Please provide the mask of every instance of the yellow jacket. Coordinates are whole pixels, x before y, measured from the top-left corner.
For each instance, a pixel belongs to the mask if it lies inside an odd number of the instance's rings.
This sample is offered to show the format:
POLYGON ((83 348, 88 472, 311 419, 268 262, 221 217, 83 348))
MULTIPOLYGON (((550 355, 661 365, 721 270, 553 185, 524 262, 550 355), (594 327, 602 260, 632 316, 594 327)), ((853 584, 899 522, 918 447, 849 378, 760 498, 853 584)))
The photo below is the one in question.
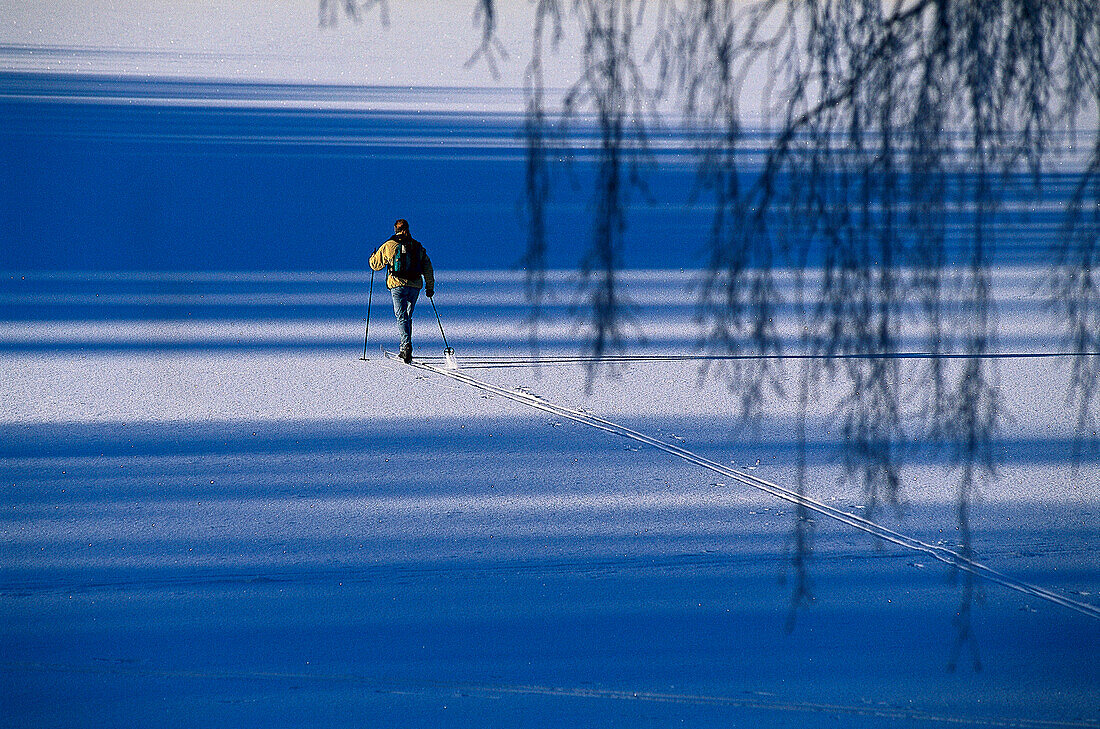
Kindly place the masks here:
MULTIPOLYGON (((396 276, 392 272, 388 274, 386 286, 391 289, 400 286, 410 286, 418 288, 425 287, 428 294, 434 293, 434 271, 429 257, 425 249, 423 257, 423 276, 417 276, 411 279, 407 279, 396 276)), ((390 238, 378 248, 370 258, 369 263, 372 269, 377 271, 392 265, 397 243, 396 238, 390 238)))

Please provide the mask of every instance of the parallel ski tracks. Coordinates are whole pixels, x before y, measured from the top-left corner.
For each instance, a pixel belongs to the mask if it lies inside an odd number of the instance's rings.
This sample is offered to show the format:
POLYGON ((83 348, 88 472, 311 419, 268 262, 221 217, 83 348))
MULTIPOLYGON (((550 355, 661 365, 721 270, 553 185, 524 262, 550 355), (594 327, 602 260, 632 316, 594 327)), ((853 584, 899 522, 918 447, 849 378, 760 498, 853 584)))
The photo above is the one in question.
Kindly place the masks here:
MULTIPOLYGON (((449 370, 427 362, 414 360, 410 366, 439 375, 540 411, 547 412, 611 434, 631 439, 718 474, 736 482, 806 509, 905 549, 916 552, 1014 591, 1054 604, 1095 619, 1100 619, 1100 608, 1007 575, 959 552, 941 545, 927 543, 891 529, 869 519, 852 514, 753 475, 726 466, 701 456, 683 447, 653 437, 580 409, 574 409, 552 403, 534 394, 504 388, 484 381, 458 370, 449 370)), ((392 359, 396 356, 386 351, 386 356, 392 359)))
POLYGON ((919 722, 960 726, 1003 727, 1018 729, 1096 729, 1100 724, 1087 720, 1054 720, 989 716, 963 716, 922 711, 907 707, 887 704, 840 704, 784 699, 771 693, 746 691, 740 696, 685 692, 617 689, 588 686, 453 682, 441 680, 410 681, 358 673, 346 673, 264 670, 171 669, 114 662, 76 664, 41 661, 0 661, 0 672, 99 675, 162 680, 233 681, 298 684, 305 682, 327 686, 346 684, 377 694, 401 696, 430 696, 498 700, 505 696, 566 698, 609 701, 720 707, 776 713, 823 714, 839 719, 848 716, 869 717, 908 722, 919 722))
MULTIPOLYGON (((589 356, 573 355, 549 355, 534 357, 494 356, 488 355, 463 358, 463 369, 491 369, 532 368, 580 364, 588 366, 678 362, 715 362, 749 360, 861 360, 884 359, 913 360, 936 359, 947 360, 982 359, 1044 359, 1089 356, 1100 356, 1098 352, 1079 351, 1037 352, 989 352, 978 354, 951 352, 940 353, 916 351, 885 353, 852 353, 720 354, 693 353, 687 354, 636 354, 589 356)), ((437 360, 429 359, 420 362, 433 365, 437 360)))

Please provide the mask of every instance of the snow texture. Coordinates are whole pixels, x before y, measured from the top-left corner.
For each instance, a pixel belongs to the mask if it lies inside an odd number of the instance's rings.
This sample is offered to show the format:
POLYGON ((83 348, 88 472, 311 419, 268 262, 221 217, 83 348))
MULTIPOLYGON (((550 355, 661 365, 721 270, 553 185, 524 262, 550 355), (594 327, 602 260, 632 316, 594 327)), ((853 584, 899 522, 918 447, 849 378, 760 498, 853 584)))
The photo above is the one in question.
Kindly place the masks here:
MULTIPOLYGON (((0 323, 0 472, 3 478, 0 575, 0 723, 6 726, 799 726, 1100 726, 1100 620, 984 582, 955 671, 948 670, 966 603, 962 577, 940 563, 822 518, 815 520, 807 571, 813 602, 794 610, 794 510, 790 505, 645 446, 383 358, 377 345, 396 346, 393 316, 375 299, 367 361, 361 361, 365 278, 318 274, 274 281, 262 292, 240 277, 173 280, 171 300, 157 297, 152 276, 143 316, 88 316, 87 308, 134 303, 132 284, 104 275, 7 283, 11 315, 0 323), (338 309, 303 318, 284 317, 277 302, 329 302, 338 309), (15 316, 33 297, 51 297, 72 316, 15 316), (195 317, 157 314, 182 305, 195 317)), ((582 409, 787 487, 795 486, 794 409, 774 400, 756 429, 737 421, 738 395, 690 361, 637 361, 604 368, 589 391, 584 364, 485 367, 487 355, 529 359, 521 278, 498 272, 440 272, 437 305, 463 373, 567 407, 582 409)), ((971 506, 975 558, 996 570, 1095 607, 1100 605, 1100 498, 1095 457, 1072 458, 1075 415, 1063 411, 1066 363, 1056 359, 999 359, 1001 391, 1014 418, 993 445, 1000 471, 971 506)), ((875 515, 882 524, 928 543, 954 545, 958 539, 953 469, 934 453, 914 452, 904 471, 905 509, 875 515)), ((628 353, 685 354, 692 350, 689 274, 640 271, 627 282, 648 342, 628 353)), ((845 480, 827 392, 809 415, 808 494, 855 515, 864 511, 862 490, 845 480)), ((1016 269, 996 272, 1004 351, 1049 351, 1055 336, 1035 303, 1035 285, 1016 269)), ((576 354, 582 335, 563 302, 543 325, 545 355, 576 354)), ((434 316, 423 301, 415 323, 416 356, 444 364, 434 316)))

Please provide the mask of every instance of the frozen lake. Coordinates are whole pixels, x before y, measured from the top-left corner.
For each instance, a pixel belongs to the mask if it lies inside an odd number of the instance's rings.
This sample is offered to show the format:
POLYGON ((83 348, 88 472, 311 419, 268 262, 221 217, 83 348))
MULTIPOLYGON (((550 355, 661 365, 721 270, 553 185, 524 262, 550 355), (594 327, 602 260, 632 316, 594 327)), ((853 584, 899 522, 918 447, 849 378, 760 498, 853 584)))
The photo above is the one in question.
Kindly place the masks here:
MULTIPOLYGON (((9 726, 671 726, 1100 726, 1100 619, 985 580, 970 595, 963 575, 921 553, 876 540, 833 519, 814 518, 808 551, 800 551, 795 507, 658 450, 378 356, 378 344, 394 347, 396 329, 377 280, 368 361, 360 361, 368 277, 363 274, 39 274, 3 276, 0 330, 0 468, 5 490, 0 526, 0 670, 3 674, 2 723, 9 726), (807 584, 813 602, 793 608, 798 586, 807 584)), ((804 453, 807 495, 852 515, 865 516, 865 494, 840 476, 845 444, 829 417, 829 392, 811 409, 805 450, 794 436, 793 407, 772 401, 756 430, 739 427, 736 393, 693 361, 632 360, 602 371, 589 393, 583 364, 493 366, 488 356, 529 357, 521 274, 443 270, 436 303, 465 373, 496 386, 586 411, 791 489, 804 453)), ((1095 610, 1100 604, 1100 496, 1096 456, 1073 459, 1074 414, 1062 407, 1069 370, 1064 359, 1008 357, 997 361, 1000 388, 1012 418, 991 445, 1000 473, 969 503, 974 559, 1025 586, 1040 588, 1095 610)), ((956 548, 960 538, 955 470, 941 456, 914 447, 903 471, 904 511, 879 510, 874 521, 927 544, 956 548)), ((631 344, 626 353, 674 356, 693 352, 691 273, 639 272, 626 276, 646 345, 631 344)), ((994 272, 1003 354, 1053 352, 1058 346, 1026 268, 994 272)), ((576 354, 583 335, 569 312, 570 285, 564 282, 543 326, 545 355, 576 354)), ((438 358, 441 344, 426 301, 416 319, 417 354, 438 358)), ((901 362, 903 378, 920 364, 901 362)))

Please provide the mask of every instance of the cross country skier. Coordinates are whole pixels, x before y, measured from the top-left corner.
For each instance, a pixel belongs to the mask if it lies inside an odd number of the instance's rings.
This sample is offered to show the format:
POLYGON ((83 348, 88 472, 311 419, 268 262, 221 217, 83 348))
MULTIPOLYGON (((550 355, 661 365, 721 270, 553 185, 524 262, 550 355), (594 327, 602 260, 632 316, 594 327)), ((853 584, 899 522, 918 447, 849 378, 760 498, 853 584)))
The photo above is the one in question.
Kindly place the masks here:
POLYGON ((380 246, 371 257, 369 262, 372 269, 377 271, 389 266, 387 286, 391 293, 401 338, 399 357, 407 364, 412 359, 412 314, 422 286, 428 298, 434 297, 434 271, 430 260, 422 244, 410 237, 408 220, 398 219, 394 225, 394 235, 380 246))

